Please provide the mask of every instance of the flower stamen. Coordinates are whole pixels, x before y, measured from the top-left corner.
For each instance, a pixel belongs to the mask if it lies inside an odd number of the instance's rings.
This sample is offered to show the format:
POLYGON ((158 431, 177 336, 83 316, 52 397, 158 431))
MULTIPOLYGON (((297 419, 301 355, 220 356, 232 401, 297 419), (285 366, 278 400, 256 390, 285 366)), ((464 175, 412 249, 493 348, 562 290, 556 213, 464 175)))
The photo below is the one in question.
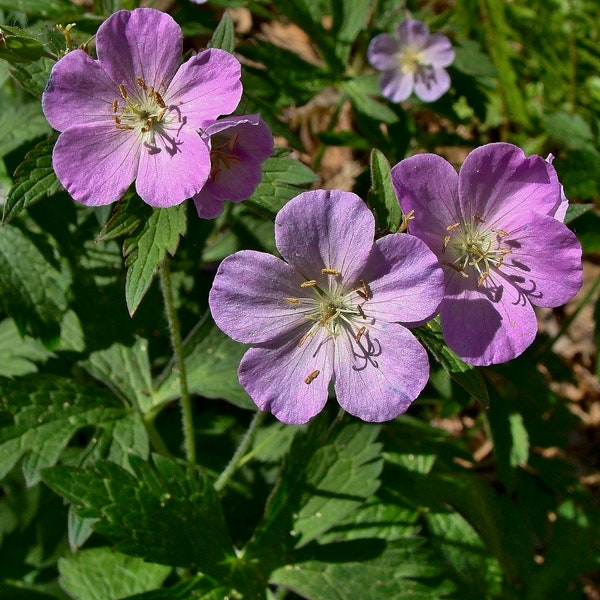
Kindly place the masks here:
POLYGON ((319 370, 315 370, 305 377, 304 381, 307 385, 308 384, 312 383, 317 377, 320 373, 320 371, 319 370))
POLYGON ((341 272, 335 269, 325 268, 324 267, 321 271, 322 274, 332 275, 334 276, 338 276, 342 273, 341 272))
POLYGON ((302 288, 311 287, 316 285, 317 283, 317 281, 313 279, 314 280, 308 280, 301 283, 300 286, 302 288))

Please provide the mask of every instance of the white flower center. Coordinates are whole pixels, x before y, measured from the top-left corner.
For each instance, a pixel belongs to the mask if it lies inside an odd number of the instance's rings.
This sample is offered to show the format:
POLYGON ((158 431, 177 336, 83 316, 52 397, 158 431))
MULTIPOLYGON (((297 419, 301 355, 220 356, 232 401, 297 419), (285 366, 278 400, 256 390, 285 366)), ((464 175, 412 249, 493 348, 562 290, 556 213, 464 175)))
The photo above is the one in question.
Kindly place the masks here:
POLYGON ((477 276, 478 286, 482 285, 489 275, 492 269, 500 269, 506 255, 511 253, 504 240, 510 233, 500 229, 485 227, 485 221, 475 214, 472 221, 452 224, 446 227, 448 234, 444 237, 443 252, 448 256, 449 260, 442 263, 458 272, 466 278, 472 275, 477 276))
MULTIPOLYGON (((327 286, 319 286, 316 279, 307 280, 302 283, 300 287, 311 295, 304 297, 284 297, 284 301, 291 305, 305 310, 305 318, 312 323, 309 329, 302 336, 298 343, 300 348, 320 330, 324 328, 334 340, 343 329, 349 330, 356 343, 361 346, 361 339, 367 334, 367 325, 374 323, 364 311, 363 305, 372 298, 372 293, 368 283, 361 279, 357 288, 348 290, 341 286, 339 282, 340 272, 335 269, 324 268, 321 273, 328 276, 327 286)), ((320 371, 314 371, 305 377, 305 383, 310 384, 318 375, 320 371)))
POLYGON ((147 85, 141 77, 137 77, 136 82, 139 89, 127 90, 125 84, 119 84, 120 98, 115 98, 112 103, 112 111, 117 129, 135 131, 142 134, 149 134, 148 139, 153 142, 155 132, 163 133, 165 126, 173 120, 173 116, 167 117, 173 109, 166 104, 160 92, 152 87, 147 85))
POLYGON ((401 70, 404 74, 413 73, 417 73, 421 68, 423 61, 421 53, 410 48, 407 48, 398 54, 398 60, 401 70))

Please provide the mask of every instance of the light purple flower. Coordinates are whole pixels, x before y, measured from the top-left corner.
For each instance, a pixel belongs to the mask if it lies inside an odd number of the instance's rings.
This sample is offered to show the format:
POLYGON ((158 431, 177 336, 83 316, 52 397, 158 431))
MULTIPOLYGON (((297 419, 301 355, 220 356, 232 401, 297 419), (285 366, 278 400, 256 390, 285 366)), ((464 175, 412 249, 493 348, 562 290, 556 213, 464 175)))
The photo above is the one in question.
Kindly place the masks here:
POLYGON ((538 328, 533 306, 554 307, 564 304, 578 292, 582 283, 581 247, 576 237, 556 216, 562 207, 561 188, 554 167, 539 156, 526 157, 518 147, 504 142, 479 147, 468 155, 459 173, 441 157, 430 154, 417 155, 399 162, 391 171, 393 185, 403 211, 412 214, 408 231, 423 240, 438 257, 446 276, 446 295, 440 306, 442 330, 447 344, 465 361, 475 365, 487 365, 507 361, 521 354, 534 340, 538 328))
POLYGON ((42 99, 44 112, 51 125, 61 133, 53 151, 53 166, 60 181, 75 200, 87 205, 104 205, 119 199, 135 179, 137 193, 147 203, 156 207, 166 207, 178 204, 194 195, 206 181, 211 170, 209 148, 198 132, 222 114, 227 114, 235 109, 241 97, 240 64, 233 56, 223 50, 211 49, 201 52, 180 66, 183 45, 181 29, 169 15, 150 8, 141 8, 133 11, 122 10, 113 14, 99 27, 96 37, 97 61, 81 49, 70 52, 55 64, 42 99))
POLYGON ((223 202, 227 200, 234 202, 239 202, 247 199, 252 195, 262 178, 262 164, 273 152, 273 137, 266 123, 257 115, 245 115, 223 118, 206 127, 203 134, 210 147, 211 167, 210 175, 206 183, 193 199, 199 216, 206 219, 215 218, 223 212, 223 202))
POLYGON ((216 324, 233 339, 254 346, 243 356, 238 373, 241 384, 261 410, 269 410, 281 421, 292 424, 304 423, 321 411, 327 400, 329 384, 332 380, 339 404, 348 412, 366 421, 378 422, 392 419, 404 412, 426 384, 429 371, 427 353, 406 327, 433 317, 442 296, 443 275, 435 257, 421 241, 405 234, 392 234, 373 242, 375 230, 374 217, 363 201, 352 192, 316 190, 303 193, 286 204, 277 215, 275 225, 276 245, 284 260, 257 251, 241 251, 226 258, 219 267, 208 299, 216 324))
POLYGON ((383 96, 394 102, 404 101, 414 92, 422 101, 431 102, 440 98, 450 88, 450 78, 445 68, 454 61, 455 53, 448 38, 439 34, 430 35, 428 26, 422 21, 407 18, 397 26, 397 36, 386 34, 377 35, 369 44, 367 55, 370 64, 381 73, 380 84, 383 96))

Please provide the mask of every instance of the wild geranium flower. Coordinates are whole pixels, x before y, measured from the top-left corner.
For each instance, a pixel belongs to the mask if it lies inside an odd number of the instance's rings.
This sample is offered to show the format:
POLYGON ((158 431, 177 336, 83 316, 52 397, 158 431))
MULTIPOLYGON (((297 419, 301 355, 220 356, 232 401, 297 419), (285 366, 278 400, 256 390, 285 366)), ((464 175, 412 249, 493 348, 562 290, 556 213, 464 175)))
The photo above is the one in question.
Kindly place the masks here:
POLYGON ((209 147, 198 132, 218 117, 235 109, 241 97, 240 64, 233 56, 223 50, 211 49, 199 53, 180 66, 183 45, 181 29, 170 16, 150 8, 141 8, 133 11, 122 10, 113 14, 99 27, 96 37, 97 61, 82 50, 71 51, 56 63, 42 98, 43 110, 51 125, 61 133, 53 151, 53 167, 60 181, 75 200, 87 205, 104 205, 119 199, 135 179, 137 193, 147 203, 158 208, 176 205, 198 192, 209 176, 211 167, 209 147))
POLYGON ((454 61, 455 53, 448 38, 439 34, 431 35, 428 27, 424 22, 413 19, 406 19, 397 26, 397 36, 386 34, 379 34, 370 42, 367 53, 368 60, 373 67, 381 72, 380 85, 383 96, 394 102, 404 101, 414 92, 422 101, 429 102, 435 101, 448 91, 451 81, 445 68, 454 61))
POLYGON ((243 357, 238 372, 240 382, 261 410, 269 410, 281 421, 292 424, 304 423, 321 411, 327 400, 329 384, 332 380, 340 405, 348 412, 366 421, 380 422, 391 419, 404 412, 426 384, 429 371, 427 353, 407 328, 434 315, 442 295, 443 275, 435 257, 421 241, 405 234, 388 235, 374 242, 375 225, 372 213, 358 196, 350 192, 317 190, 303 193, 286 204, 277 215, 275 225, 276 245, 284 260, 257 251, 240 251, 226 258, 219 267, 208 299, 216 324, 233 339, 253 345, 243 357))
POLYGON ((560 183, 551 164, 538 156, 526 157, 520 148, 506 143, 494 143, 477 148, 468 155, 459 173, 441 157, 430 154, 417 155, 399 162, 391 171, 393 185, 403 212, 410 214, 409 232, 423 240, 436 255, 445 272, 446 294, 440 306, 442 331, 447 344, 465 361, 475 365, 487 365, 507 361, 519 355, 533 342, 538 327, 533 306, 554 307, 564 304, 578 292, 582 283, 581 247, 575 235, 557 217, 564 209, 560 183))
POLYGON ((245 200, 252 195, 262 178, 262 164, 273 152, 273 137, 266 123, 257 115, 244 115, 223 118, 206 127, 203 134, 210 147, 211 167, 210 175, 206 183, 193 198, 199 217, 210 219, 215 218, 223 212, 223 201, 228 200, 236 203, 245 200))

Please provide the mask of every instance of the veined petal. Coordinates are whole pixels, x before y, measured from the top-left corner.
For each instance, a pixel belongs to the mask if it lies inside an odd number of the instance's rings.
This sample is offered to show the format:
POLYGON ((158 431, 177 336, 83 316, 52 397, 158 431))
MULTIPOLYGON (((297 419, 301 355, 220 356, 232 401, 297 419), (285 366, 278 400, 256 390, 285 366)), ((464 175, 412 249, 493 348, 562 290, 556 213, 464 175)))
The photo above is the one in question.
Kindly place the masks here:
POLYGON ((435 255, 431 251, 426 244, 414 236, 402 233, 386 235, 377 241, 373 248, 369 262, 363 274, 364 279, 368 281, 373 296, 362 306, 368 316, 382 321, 409 323, 425 321, 433 317, 436 313, 444 294, 444 274, 435 255))
POLYGON ((447 67, 455 60, 455 52, 449 39, 445 36, 439 34, 435 34, 430 36, 428 41, 420 54, 421 54, 424 63, 430 64, 436 67, 447 67))
POLYGON ((458 175, 452 165, 442 158, 433 154, 420 154, 403 160, 392 168, 391 175, 393 186, 401 207, 405 214, 414 211, 413 217, 409 222, 409 232, 423 240, 438 257, 442 256, 444 239, 448 232, 448 228, 458 222, 460 216, 458 201, 458 175))
POLYGON ((512 252, 505 256, 501 272, 509 281, 523 292, 532 304, 545 307, 556 307, 564 304, 574 297, 582 286, 582 251, 581 246, 575 234, 559 221, 550 216, 530 213, 524 223, 505 242, 512 252))
POLYGON ((42 107, 46 117, 54 129, 61 131, 76 125, 83 125, 89 123, 102 123, 109 121, 115 126, 112 110, 112 103, 114 99, 119 97, 119 91, 98 62, 94 60, 83 50, 74 50, 63 57, 53 66, 50 78, 42 96, 42 107))
POLYGON ((301 284, 304 280, 292 267, 280 259, 268 254, 247 250, 238 252, 225 258, 220 265, 209 295, 209 305, 215 322, 228 336, 237 341, 252 344, 273 342, 287 335, 294 335, 296 345, 310 326, 310 321, 305 317, 310 311, 308 306, 303 304, 299 296, 302 291, 301 284))
POLYGON ((53 151, 53 166, 59 180, 73 198, 85 205, 94 206, 109 204, 119 199, 125 192, 134 179, 137 171, 139 156, 139 141, 134 132, 115 129, 114 122, 100 125, 80 125, 69 128, 60 135, 53 151))
POLYGON ((421 75, 415 76, 415 93, 423 102, 432 102, 438 99, 447 92, 451 84, 450 76, 444 68, 431 67, 431 70, 427 69, 425 75, 421 75))
POLYGON ((152 86, 161 93, 168 87, 178 68, 183 48, 183 39, 181 29, 170 15, 151 8, 139 8, 133 11, 121 10, 113 14, 100 26, 96 35, 97 54, 101 65, 117 86, 124 83, 129 90, 137 90, 136 77, 142 78, 147 86, 152 86))
POLYGON ((374 326, 370 327, 357 343, 351 332, 343 331, 336 339, 334 386, 339 404, 349 413, 365 421, 374 422, 388 421, 405 412, 427 383, 429 372, 429 365, 426 351, 409 331, 400 325, 385 323, 380 321, 374 326))
POLYGON ((195 131, 184 129, 178 130, 169 130, 162 134, 156 133, 154 145, 146 141, 141 148, 138 174, 136 182, 136 189, 141 198, 150 205, 156 207, 166 207, 176 205, 191 197, 204 185, 210 173, 210 153, 206 143, 195 131))
POLYGON ((354 285, 368 260, 373 243, 375 228, 374 217, 364 202, 355 194, 338 190, 315 190, 302 193, 287 203, 279 212, 275 221, 276 245, 284 259, 293 266, 308 279, 315 279, 322 287, 329 287, 328 275, 321 275, 322 268, 340 271, 339 281, 342 286, 346 283, 348 287, 354 285))
POLYGON ((426 23, 415 19, 406 19, 399 23, 397 30, 399 39, 403 46, 411 48, 415 50, 420 50, 425 47, 430 37, 430 32, 426 23))
POLYGON ((537 155, 526 157, 521 149, 509 143, 494 143, 482 146, 472 151, 465 160, 459 175, 459 195, 464 221, 469 222, 476 216, 486 222, 487 226, 495 226, 504 229, 504 223, 514 218, 519 211, 549 214, 555 209, 560 200, 560 185, 554 167, 537 155))
POLYGON ((238 202, 248 199, 254 192, 262 178, 262 162, 273 153, 273 138, 268 126, 258 115, 249 115, 245 117, 237 117, 225 119, 226 125, 218 121, 205 130, 211 137, 211 174, 205 185, 194 197, 194 201, 201 217, 202 205, 214 205, 214 199, 238 202))
POLYGON ((224 204, 221 197, 212 193, 206 189, 206 184, 198 193, 193 196, 193 202, 199 217, 205 219, 214 219, 223 213, 224 209, 224 204))
POLYGON ((227 52, 219 49, 209 49, 201 52, 182 65, 169 86, 164 99, 167 104, 179 107, 187 120, 187 125, 197 129, 205 128, 208 124, 219 116, 231 113, 237 106, 240 100, 242 92, 241 75, 241 65, 235 57, 227 52))
POLYGON ((326 348, 321 344, 332 344, 331 340, 324 339, 329 335, 322 329, 309 346, 299 347, 294 338, 274 348, 255 347, 249 350, 243 357, 239 367, 238 374, 240 383, 261 410, 268 410, 280 421, 290 424, 304 424, 322 410, 328 398, 328 386, 332 376, 332 347, 326 348), (318 346, 321 350, 317 355, 313 354, 318 346))
POLYGON ((376 69, 382 71, 388 71, 395 70, 398 66, 398 55, 401 45, 398 39, 388 34, 379 34, 373 38, 369 44, 367 52, 367 57, 370 64, 376 69))
POLYGON ((414 73, 402 73, 400 69, 395 70, 384 72, 380 78, 380 87, 382 91, 382 95, 393 102, 397 103, 406 100, 412 93, 414 86, 414 73))
POLYGON ((455 273, 447 282, 446 295, 440 306, 441 322, 444 339, 448 345, 462 360, 473 365, 482 366, 506 362, 518 356, 534 341, 537 330, 537 320, 531 304, 514 286, 495 274, 490 275, 482 286, 478 286, 474 276, 466 279, 455 273))

